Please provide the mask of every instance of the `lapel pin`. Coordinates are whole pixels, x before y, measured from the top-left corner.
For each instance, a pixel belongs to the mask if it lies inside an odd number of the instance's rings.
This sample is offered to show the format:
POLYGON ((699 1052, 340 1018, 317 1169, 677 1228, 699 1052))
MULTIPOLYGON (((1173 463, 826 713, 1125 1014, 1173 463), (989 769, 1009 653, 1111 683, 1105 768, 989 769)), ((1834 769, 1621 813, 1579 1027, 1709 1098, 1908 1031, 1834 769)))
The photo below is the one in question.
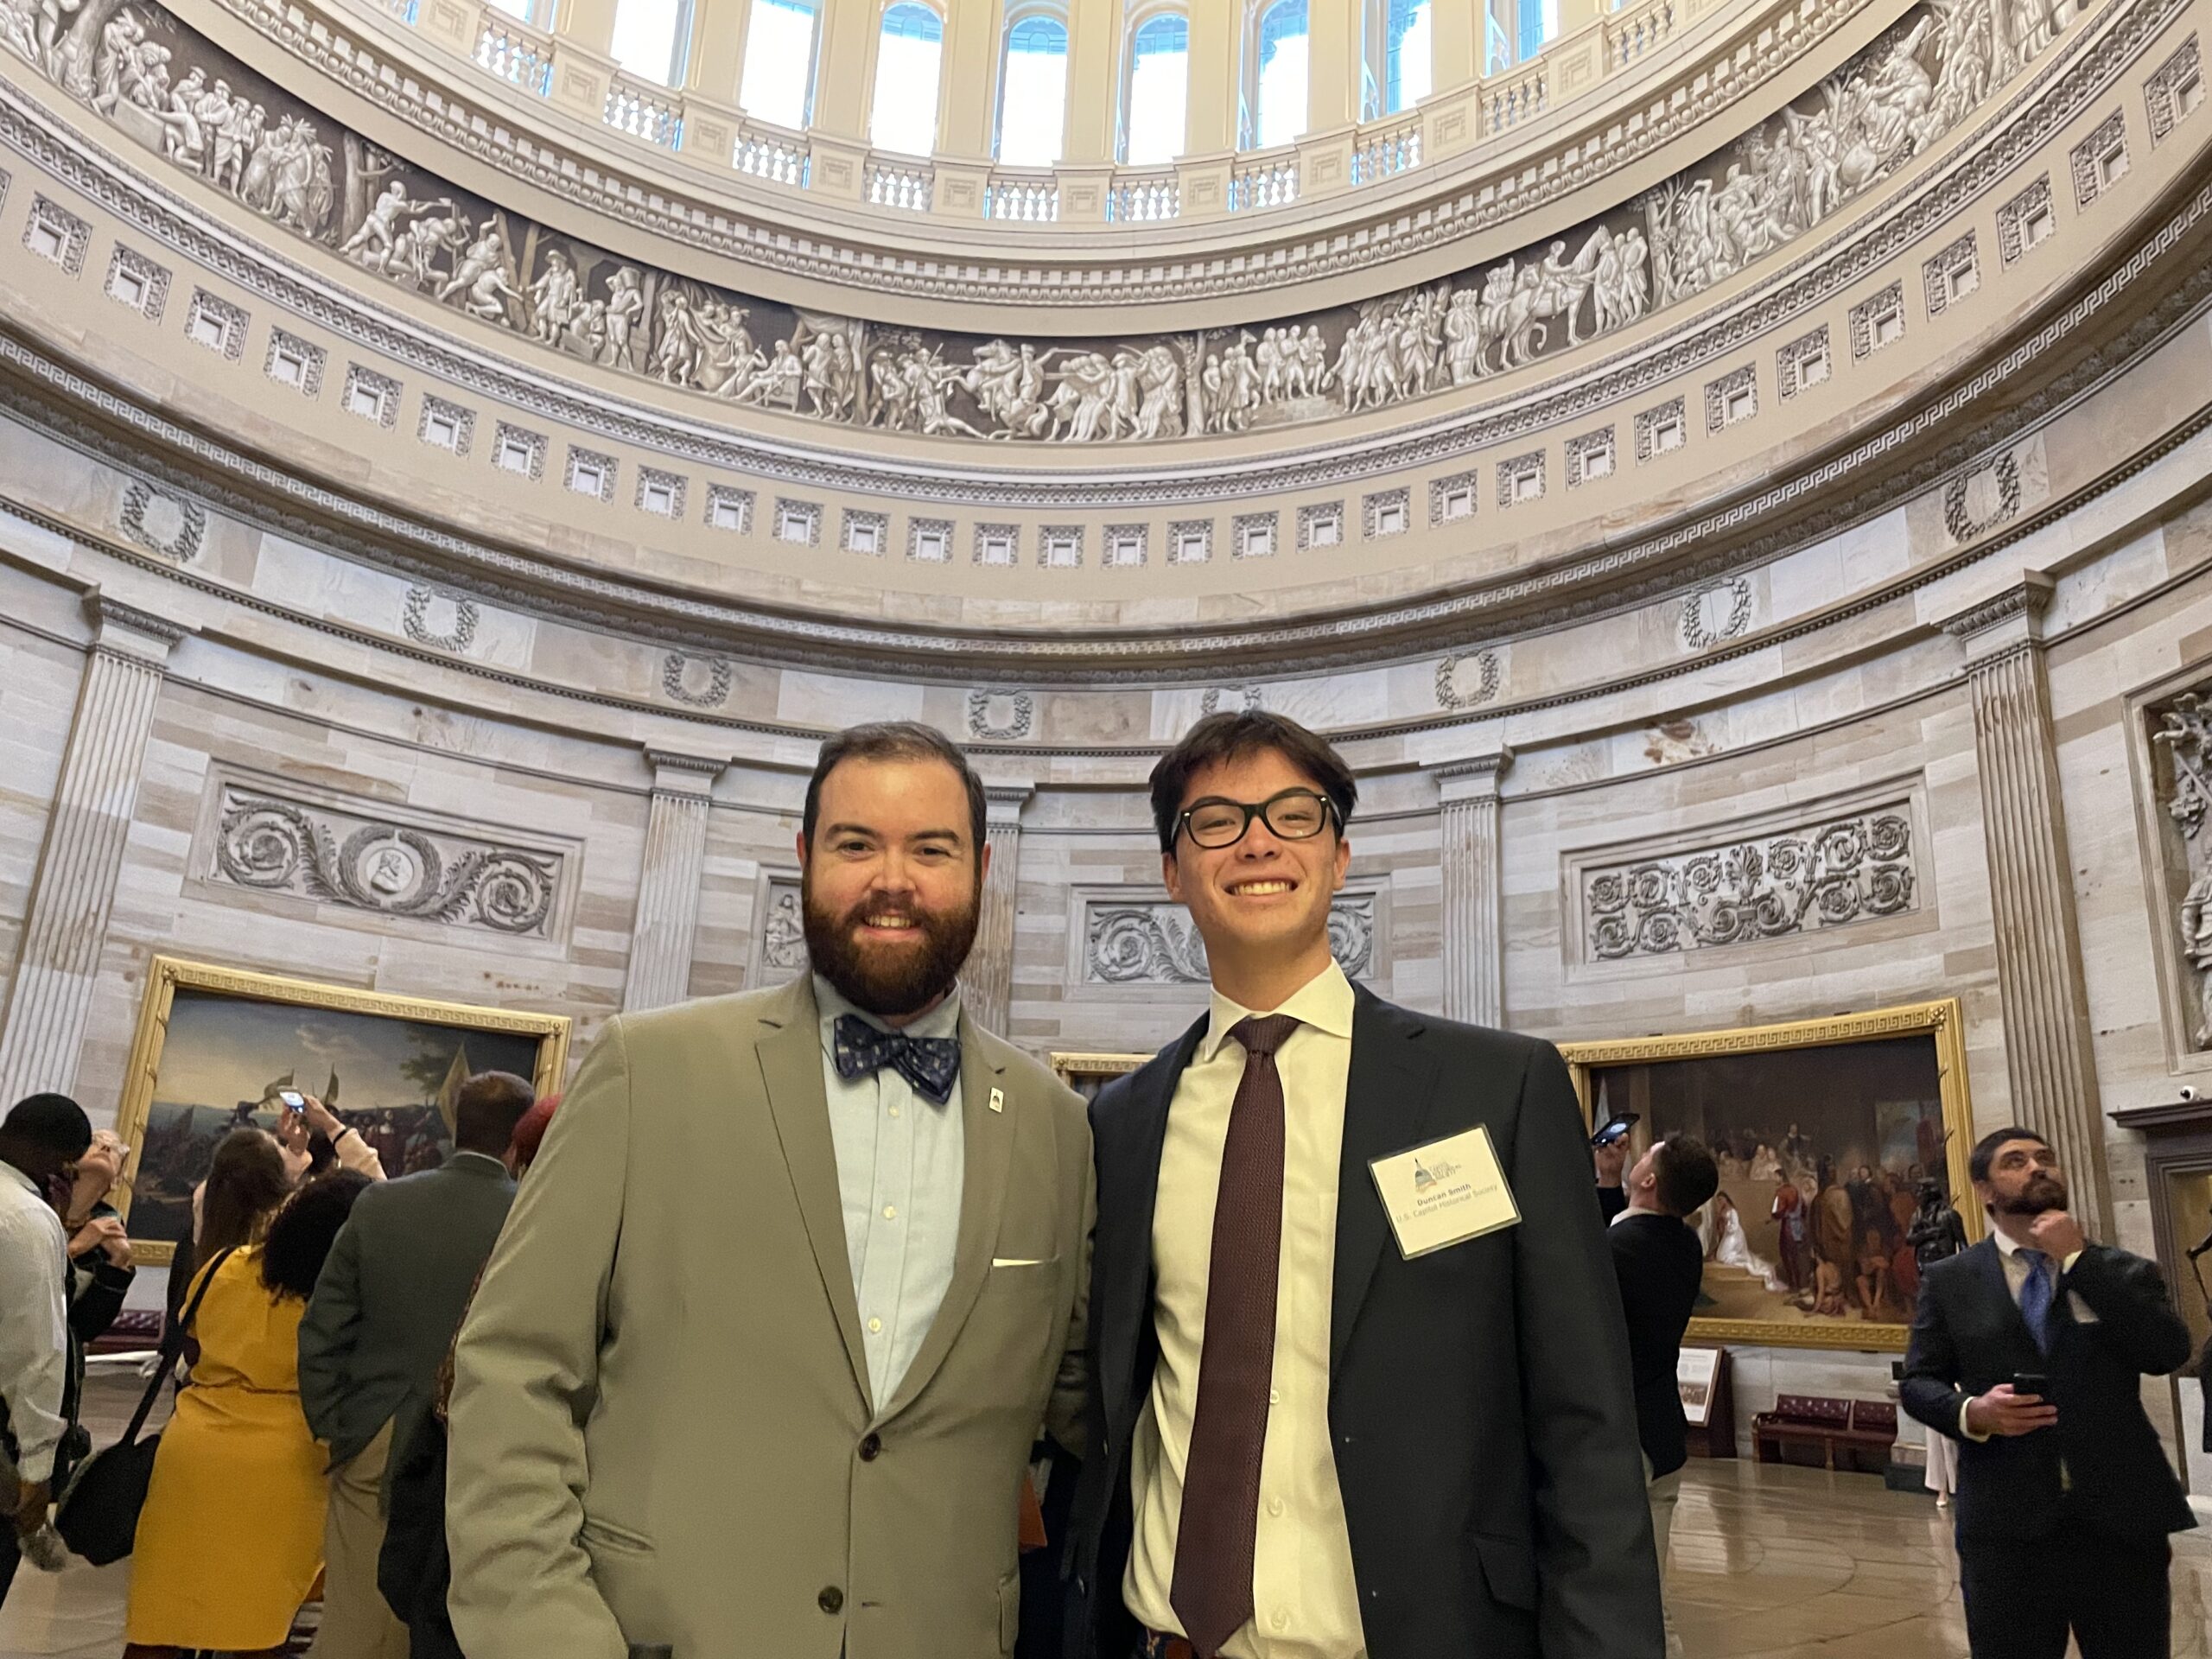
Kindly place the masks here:
POLYGON ((995 1113, 1002 1113, 1004 1109, 1004 1094, 1002 1090, 995 1087, 991 1090, 988 1103, 988 1109, 995 1113))

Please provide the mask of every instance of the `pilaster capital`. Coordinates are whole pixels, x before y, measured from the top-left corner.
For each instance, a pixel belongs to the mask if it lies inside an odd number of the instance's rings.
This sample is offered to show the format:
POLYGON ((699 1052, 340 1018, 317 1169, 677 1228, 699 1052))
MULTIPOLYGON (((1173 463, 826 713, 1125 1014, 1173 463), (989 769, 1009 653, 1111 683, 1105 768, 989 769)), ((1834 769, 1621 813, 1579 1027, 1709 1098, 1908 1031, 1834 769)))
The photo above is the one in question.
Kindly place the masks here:
POLYGON ((2016 582, 1941 620, 1940 626, 1964 648, 1969 664, 2023 647, 2041 643, 2041 620, 2056 586, 2048 575, 2033 570, 2023 572, 2016 582))
POLYGON ((1443 763, 1429 768, 1438 785, 1440 802, 1448 804, 1464 801, 1497 799, 1501 779, 1512 765, 1515 753, 1510 747, 1502 745, 1494 752, 1443 763))
POLYGON ((1021 811, 1035 792, 1033 784, 1024 783, 986 783, 987 830, 1011 830, 1019 832, 1021 811))
POLYGON ((731 762, 728 754, 702 754, 650 746, 644 749, 645 760, 653 769, 653 793, 701 798, 708 797, 718 778, 731 762))
POLYGON ((194 629, 190 626, 109 596, 95 587, 85 594, 82 605, 93 625, 95 647, 128 656, 158 668, 165 664, 175 645, 194 629))

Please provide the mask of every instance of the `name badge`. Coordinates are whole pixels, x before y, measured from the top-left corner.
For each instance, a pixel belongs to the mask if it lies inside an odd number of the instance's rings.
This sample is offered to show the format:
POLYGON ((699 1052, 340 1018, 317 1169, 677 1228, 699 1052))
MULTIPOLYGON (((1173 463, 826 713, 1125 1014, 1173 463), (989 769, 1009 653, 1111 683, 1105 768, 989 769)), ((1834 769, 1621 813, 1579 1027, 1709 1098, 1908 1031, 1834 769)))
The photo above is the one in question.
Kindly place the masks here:
POLYGON ((1520 1215, 1485 1126, 1397 1154, 1372 1160, 1370 1168, 1404 1258, 1412 1259, 1519 1223, 1520 1215))

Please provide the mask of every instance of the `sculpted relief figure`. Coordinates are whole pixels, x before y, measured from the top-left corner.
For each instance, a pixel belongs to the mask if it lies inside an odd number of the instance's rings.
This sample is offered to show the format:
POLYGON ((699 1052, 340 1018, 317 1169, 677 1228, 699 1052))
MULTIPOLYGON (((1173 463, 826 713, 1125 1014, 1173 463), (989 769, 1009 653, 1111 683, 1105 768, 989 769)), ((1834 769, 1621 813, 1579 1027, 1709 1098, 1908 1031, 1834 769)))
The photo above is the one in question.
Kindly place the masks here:
POLYGON ((634 264, 480 201, 341 132, 325 143, 320 118, 217 51, 149 0, 0 0, 0 41, 149 149, 353 264, 477 319, 581 359, 741 405, 931 437, 1068 443, 1154 442, 1380 410, 1530 365, 1639 321, 1771 256, 1948 132, 2050 42, 2056 30, 2051 0, 1926 0, 1847 67, 1716 156, 1567 236, 1451 276, 1323 314, 1176 336, 1066 343, 877 333, 858 319, 792 312, 634 264))

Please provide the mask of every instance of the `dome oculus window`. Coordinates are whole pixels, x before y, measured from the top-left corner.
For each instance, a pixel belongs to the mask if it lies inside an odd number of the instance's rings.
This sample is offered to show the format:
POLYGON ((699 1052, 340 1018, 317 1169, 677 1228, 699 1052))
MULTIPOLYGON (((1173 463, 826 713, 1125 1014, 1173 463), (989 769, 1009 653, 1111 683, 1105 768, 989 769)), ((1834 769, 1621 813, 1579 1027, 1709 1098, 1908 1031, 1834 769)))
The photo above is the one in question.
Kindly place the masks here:
POLYGON ((1189 38, 1188 19, 1179 12, 1157 12, 1139 22, 1131 35, 1125 80, 1122 115, 1122 160, 1129 166, 1157 166, 1170 163, 1184 151, 1186 126, 1189 38))
POLYGON ((879 40, 870 124, 871 143, 877 149, 928 156, 935 147, 944 29, 938 13, 915 0, 899 0, 884 12, 879 40))
POLYGON ((1010 167, 1050 168, 1060 156, 1065 118, 1068 35, 1065 25, 1056 15, 1032 10, 1009 21, 1001 68, 1000 117, 995 154, 999 161, 1010 167))
POLYGON ((1247 62, 1252 66, 1245 91, 1245 148, 1267 149, 1295 142, 1305 129, 1308 102, 1309 41, 1307 0, 1277 0, 1259 14, 1247 62))
POLYGON ((790 129, 804 129, 810 124, 820 17, 817 0, 753 0, 747 26, 739 100, 742 111, 758 119, 790 129))
POLYGON ((639 77, 671 86, 682 82, 690 33, 691 0, 618 0, 610 48, 611 54, 624 69, 639 77))

